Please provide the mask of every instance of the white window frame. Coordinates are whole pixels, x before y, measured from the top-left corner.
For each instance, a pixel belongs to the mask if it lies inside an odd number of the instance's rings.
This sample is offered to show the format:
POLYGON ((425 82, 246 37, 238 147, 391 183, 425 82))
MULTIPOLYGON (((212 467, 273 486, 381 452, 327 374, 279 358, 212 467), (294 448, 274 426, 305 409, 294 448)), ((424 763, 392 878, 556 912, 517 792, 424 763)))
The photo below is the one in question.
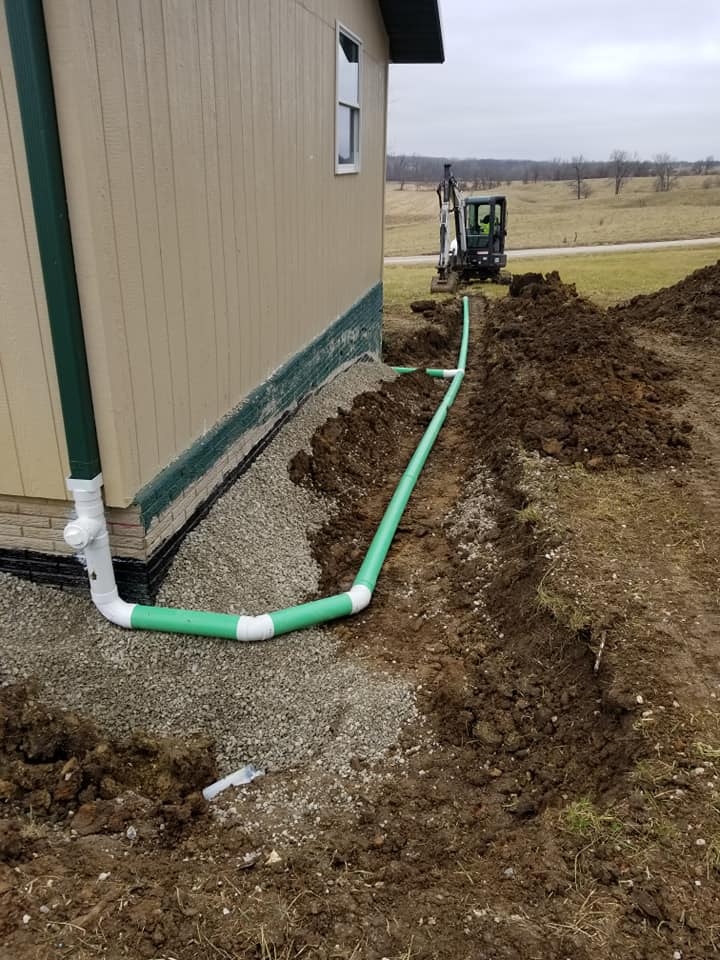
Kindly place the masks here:
POLYGON ((336 32, 335 55, 336 66, 335 77, 335 111, 334 126, 335 131, 334 144, 334 163, 336 175, 360 173, 361 161, 362 119, 362 110, 361 101, 363 74, 362 40, 352 31, 336 20, 336 32), (352 102, 341 100, 339 95, 340 89, 339 77, 340 67, 340 39, 341 33, 358 46, 358 97, 357 102, 352 102), (340 132, 337 118, 339 105, 358 110, 357 146, 355 163, 340 163, 338 159, 339 155, 339 142, 340 132))

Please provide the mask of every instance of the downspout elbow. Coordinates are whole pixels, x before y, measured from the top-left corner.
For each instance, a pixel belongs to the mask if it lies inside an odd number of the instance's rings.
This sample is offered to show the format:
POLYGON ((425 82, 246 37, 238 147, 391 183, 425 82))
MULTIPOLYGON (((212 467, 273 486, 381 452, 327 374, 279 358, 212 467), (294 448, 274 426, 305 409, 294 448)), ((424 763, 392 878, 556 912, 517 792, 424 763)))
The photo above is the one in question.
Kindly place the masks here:
POLYGON ((132 614, 136 604, 127 602, 121 599, 116 588, 115 590, 105 594, 98 594, 92 591, 92 599, 96 607, 105 619, 118 626, 129 628, 132 626, 132 614))

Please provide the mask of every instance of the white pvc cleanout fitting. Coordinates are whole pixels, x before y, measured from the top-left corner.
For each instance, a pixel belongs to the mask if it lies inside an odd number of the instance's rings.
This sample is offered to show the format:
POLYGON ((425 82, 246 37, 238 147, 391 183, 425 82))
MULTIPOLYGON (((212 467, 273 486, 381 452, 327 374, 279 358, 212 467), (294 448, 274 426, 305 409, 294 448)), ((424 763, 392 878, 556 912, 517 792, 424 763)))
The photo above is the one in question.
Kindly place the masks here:
POLYGON ((120 598, 116 584, 102 497, 102 473, 91 479, 67 479, 67 487, 73 494, 77 517, 69 522, 64 529, 64 540, 69 545, 83 553, 88 575, 92 600, 100 612, 109 620, 117 625, 129 628, 135 604, 127 603, 120 598))

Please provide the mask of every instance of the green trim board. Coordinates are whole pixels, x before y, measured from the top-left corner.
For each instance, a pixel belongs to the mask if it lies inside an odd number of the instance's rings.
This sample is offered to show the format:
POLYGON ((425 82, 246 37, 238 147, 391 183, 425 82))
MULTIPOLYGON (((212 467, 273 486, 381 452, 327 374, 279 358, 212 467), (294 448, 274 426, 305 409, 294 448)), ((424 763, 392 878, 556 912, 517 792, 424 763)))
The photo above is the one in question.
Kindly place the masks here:
POLYGON ((381 354, 383 296, 382 283, 378 283, 369 290, 322 333, 296 354, 247 396, 245 400, 165 468, 136 494, 133 502, 138 505, 145 528, 193 482, 203 476, 234 442, 247 432, 265 424, 269 426, 284 412, 298 403, 343 364, 368 354, 381 354))
POLYGON ((5 10, 24 138, 27 164, 53 347, 71 474, 75 479, 91 479, 100 473, 100 462, 70 229, 64 177, 42 0, 5 0, 5 10))

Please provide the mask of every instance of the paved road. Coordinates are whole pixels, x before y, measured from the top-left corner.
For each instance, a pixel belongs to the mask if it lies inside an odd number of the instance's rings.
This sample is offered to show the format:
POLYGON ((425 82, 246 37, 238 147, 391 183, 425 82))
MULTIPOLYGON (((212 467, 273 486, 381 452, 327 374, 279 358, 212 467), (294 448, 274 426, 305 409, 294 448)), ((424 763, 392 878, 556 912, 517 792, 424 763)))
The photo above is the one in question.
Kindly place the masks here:
MULTIPOLYGON (((720 237, 706 237, 708 238, 623 243, 603 245, 507 250, 508 259, 509 263, 516 259, 604 253, 612 253, 678 247, 693 247, 720 244, 720 237)), ((428 255, 396 257, 385 257, 384 265, 408 265, 437 263, 438 254, 428 255)))

